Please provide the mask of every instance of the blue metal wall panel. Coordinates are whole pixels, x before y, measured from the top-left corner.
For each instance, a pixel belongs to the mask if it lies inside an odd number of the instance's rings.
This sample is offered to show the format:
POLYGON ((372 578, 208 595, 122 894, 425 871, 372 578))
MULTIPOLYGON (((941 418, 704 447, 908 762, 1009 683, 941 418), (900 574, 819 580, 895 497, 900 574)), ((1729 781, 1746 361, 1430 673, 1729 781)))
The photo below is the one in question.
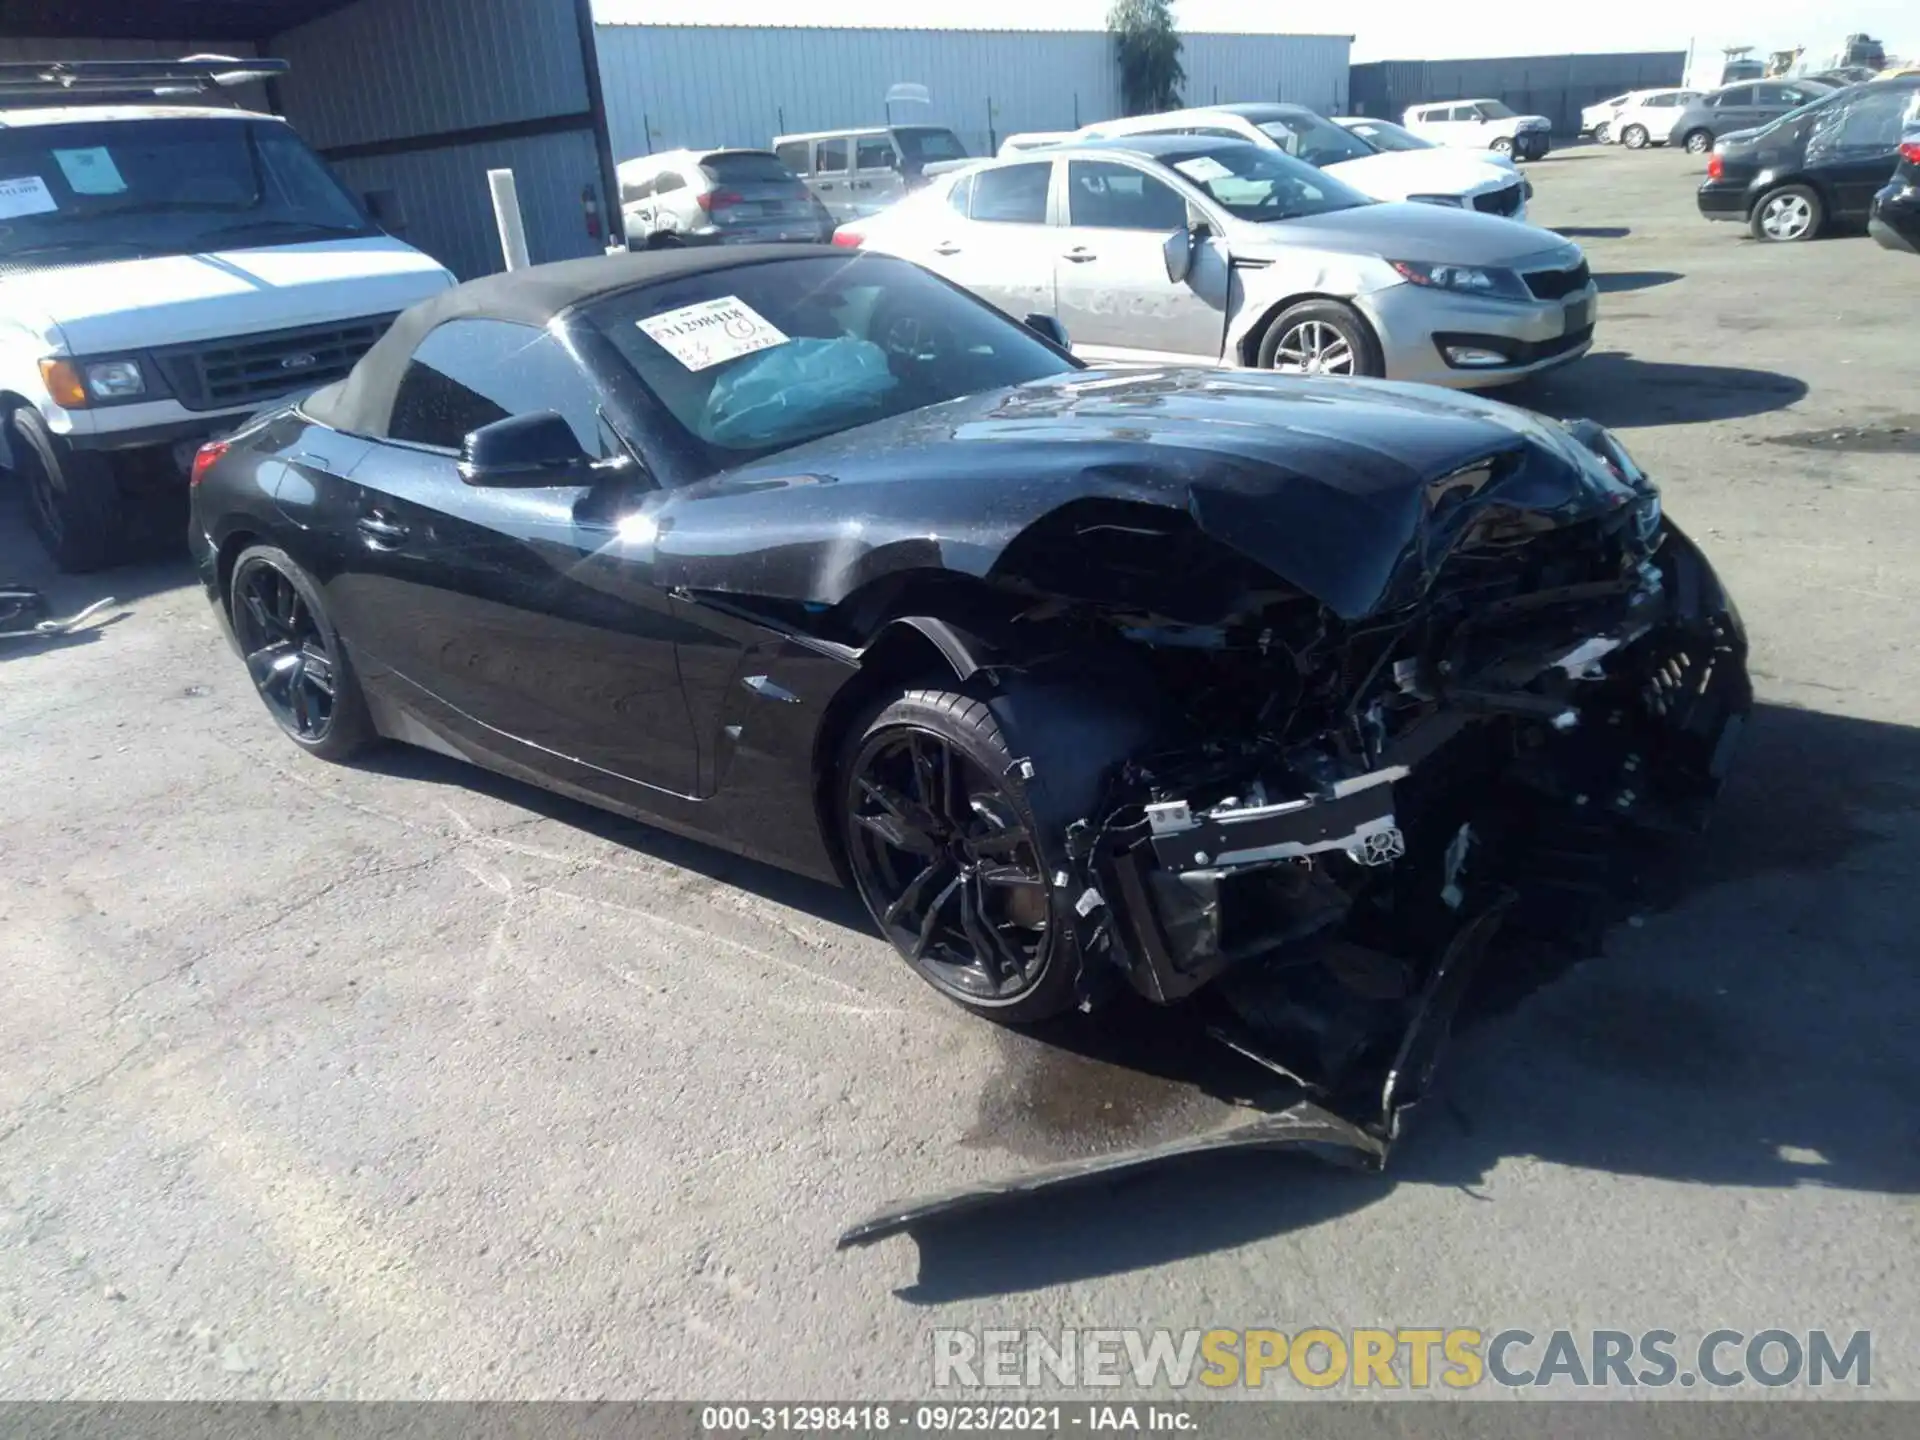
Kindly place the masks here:
POLYGON ((401 238, 438 259, 463 280, 498 271, 503 265, 486 176, 491 168, 513 169, 534 263, 598 254, 605 243, 586 234, 581 190, 598 182, 598 155, 595 137, 587 130, 335 161, 332 168, 347 184, 360 191, 390 189, 403 198, 407 222, 401 238))
POLYGON ((588 110, 589 106, 574 0, 360 0, 344 9, 276 37, 269 52, 290 60, 293 70, 280 85, 285 111, 311 143, 321 149, 422 136, 588 110))
MULTIPOLYGON (((1120 98, 1110 39, 1104 32, 917 30, 848 28, 600 25, 596 31, 609 134, 619 159, 684 145, 766 145, 775 134, 884 122, 886 89, 900 81, 927 85, 932 104, 896 106, 896 120, 949 124, 976 155, 1015 131, 1067 129, 1118 114, 1120 98)), ((1242 35, 1186 35, 1187 97, 1208 104, 1217 86, 1221 100, 1272 98, 1277 92, 1309 104, 1345 103, 1349 43, 1345 37, 1242 35)))
POLYGON ((1458 99, 1497 98, 1521 113, 1546 115, 1559 135, 1577 133, 1581 109, 1606 97, 1633 89, 1681 85, 1686 59, 1684 51, 1516 57, 1496 57, 1439 61, 1388 61, 1352 66, 1351 98, 1365 113, 1398 121, 1408 106, 1458 99))

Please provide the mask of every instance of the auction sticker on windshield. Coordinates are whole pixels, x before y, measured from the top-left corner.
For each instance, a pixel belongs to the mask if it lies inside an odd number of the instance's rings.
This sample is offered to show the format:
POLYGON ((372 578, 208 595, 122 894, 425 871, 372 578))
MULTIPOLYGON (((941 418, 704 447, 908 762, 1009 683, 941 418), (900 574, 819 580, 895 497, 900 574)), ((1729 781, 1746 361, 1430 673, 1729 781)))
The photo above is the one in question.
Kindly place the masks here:
POLYGON ((785 344, 788 337, 738 297, 728 296, 662 313, 636 322, 639 328, 690 371, 701 371, 729 360, 785 344))
POLYGON ((0 179, 0 219, 9 219, 58 211, 58 204, 42 177, 36 175, 0 179))
POLYGON ((57 149, 53 153, 71 188, 78 195, 112 195, 124 193, 128 187, 105 146, 75 149, 57 149))
POLYGON ((1212 156, 1203 155, 1176 162, 1174 168, 1197 182, 1204 183, 1233 175, 1233 171, 1212 156))

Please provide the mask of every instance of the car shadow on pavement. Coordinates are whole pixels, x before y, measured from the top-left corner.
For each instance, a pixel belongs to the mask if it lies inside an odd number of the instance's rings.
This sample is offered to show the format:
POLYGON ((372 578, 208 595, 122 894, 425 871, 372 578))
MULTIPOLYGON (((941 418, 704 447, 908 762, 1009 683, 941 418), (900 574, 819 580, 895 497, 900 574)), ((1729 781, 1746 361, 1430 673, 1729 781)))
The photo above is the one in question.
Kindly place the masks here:
POLYGON ((1623 352, 1594 352, 1571 366, 1503 388, 1498 398, 1560 418, 1588 418, 1610 427, 1624 428, 1708 422, 1741 418, 1784 409, 1805 397, 1809 387, 1797 378, 1777 372, 1640 360, 1623 352))
POLYGON ((1631 228, 1626 226, 1589 226, 1571 225, 1551 227, 1552 233, 1571 239, 1614 239, 1625 238, 1632 233, 1631 228))
POLYGON ((1596 273, 1593 278, 1599 292, 1605 294, 1625 293, 1653 288, 1675 282, 1685 278, 1680 272, 1664 271, 1623 271, 1617 272, 1596 273))
MULTIPOLYGON (((1603 958, 1512 956, 1465 1016, 1437 1098, 1415 1113, 1384 1174, 1343 1171, 1300 1153, 1214 1154, 1014 1200, 916 1228, 919 1276, 900 1296, 917 1305, 1022 1291, 1151 1267, 1296 1232, 1365 1208, 1404 1184, 1452 1188, 1480 1203, 1502 1204, 1516 1193, 1502 1163, 1522 1158, 1627 1177, 1772 1191, 1808 1186, 1920 1196, 1920 1050, 1920 989, 1914 987, 1908 898, 1920 887, 1920 731, 1771 704, 1755 711, 1750 739, 1709 836, 1654 856, 1636 923, 1614 928, 1603 958)), ((1058 1101, 1026 1085, 1027 1105, 1057 1107, 1058 1101)), ((1007 1108, 991 1087, 981 1106, 1007 1108)))

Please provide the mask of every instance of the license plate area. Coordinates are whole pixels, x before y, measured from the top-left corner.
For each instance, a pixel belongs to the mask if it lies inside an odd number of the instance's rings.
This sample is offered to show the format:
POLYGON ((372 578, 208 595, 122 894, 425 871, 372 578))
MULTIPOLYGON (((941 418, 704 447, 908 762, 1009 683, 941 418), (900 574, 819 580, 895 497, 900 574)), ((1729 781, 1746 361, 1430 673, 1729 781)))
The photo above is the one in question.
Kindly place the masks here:
POLYGON ((1565 308, 1563 334, 1573 334, 1593 324, 1594 301, 1591 295, 1568 303, 1565 308))

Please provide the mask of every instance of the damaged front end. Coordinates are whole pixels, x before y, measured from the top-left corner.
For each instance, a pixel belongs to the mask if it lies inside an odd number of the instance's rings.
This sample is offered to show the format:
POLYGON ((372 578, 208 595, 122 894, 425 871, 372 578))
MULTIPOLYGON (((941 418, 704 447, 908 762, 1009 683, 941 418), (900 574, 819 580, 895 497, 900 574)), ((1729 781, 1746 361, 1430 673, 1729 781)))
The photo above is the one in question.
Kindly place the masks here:
MULTIPOLYGON (((1129 658, 1108 693, 1151 708, 1153 743, 1109 758, 1096 804, 1049 817, 1063 826, 1084 925, 1085 1001, 1121 983, 1153 1002, 1204 1005, 1211 1035, 1294 1088, 1297 1104, 1169 1151, 1301 1143, 1336 1147, 1380 1167, 1409 1107, 1422 1098, 1458 1006, 1503 926, 1547 931, 1602 902, 1613 858, 1653 833, 1702 830, 1751 700, 1743 624, 1703 555, 1662 513, 1657 492, 1604 430, 1570 426, 1589 484, 1569 503, 1564 451, 1522 446, 1426 485, 1415 539, 1379 579, 1379 607, 1350 617, 1287 586, 1244 589, 1241 609, 1176 619, 1107 602, 1096 615, 1129 658)), ((1036 793, 1046 795, 1051 767, 1072 778, 1096 759, 1056 753, 1033 756, 1036 793)), ((929 1211, 908 1205, 850 1234, 850 1243, 890 1233, 929 1211)), ((1056 702, 1021 695, 1021 674, 1002 674, 1012 712, 1030 716, 1056 702)), ((1095 611, 1041 604, 1025 620, 1089 623, 1095 611)), ((1134 1166, 1140 1155, 1064 1167, 1060 1179, 1134 1166)), ((1099 647, 1085 634, 1072 650, 1082 670, 1099 647)), ((1052 1182, 1030 1175, 1011 1190, 1052 1182)))

